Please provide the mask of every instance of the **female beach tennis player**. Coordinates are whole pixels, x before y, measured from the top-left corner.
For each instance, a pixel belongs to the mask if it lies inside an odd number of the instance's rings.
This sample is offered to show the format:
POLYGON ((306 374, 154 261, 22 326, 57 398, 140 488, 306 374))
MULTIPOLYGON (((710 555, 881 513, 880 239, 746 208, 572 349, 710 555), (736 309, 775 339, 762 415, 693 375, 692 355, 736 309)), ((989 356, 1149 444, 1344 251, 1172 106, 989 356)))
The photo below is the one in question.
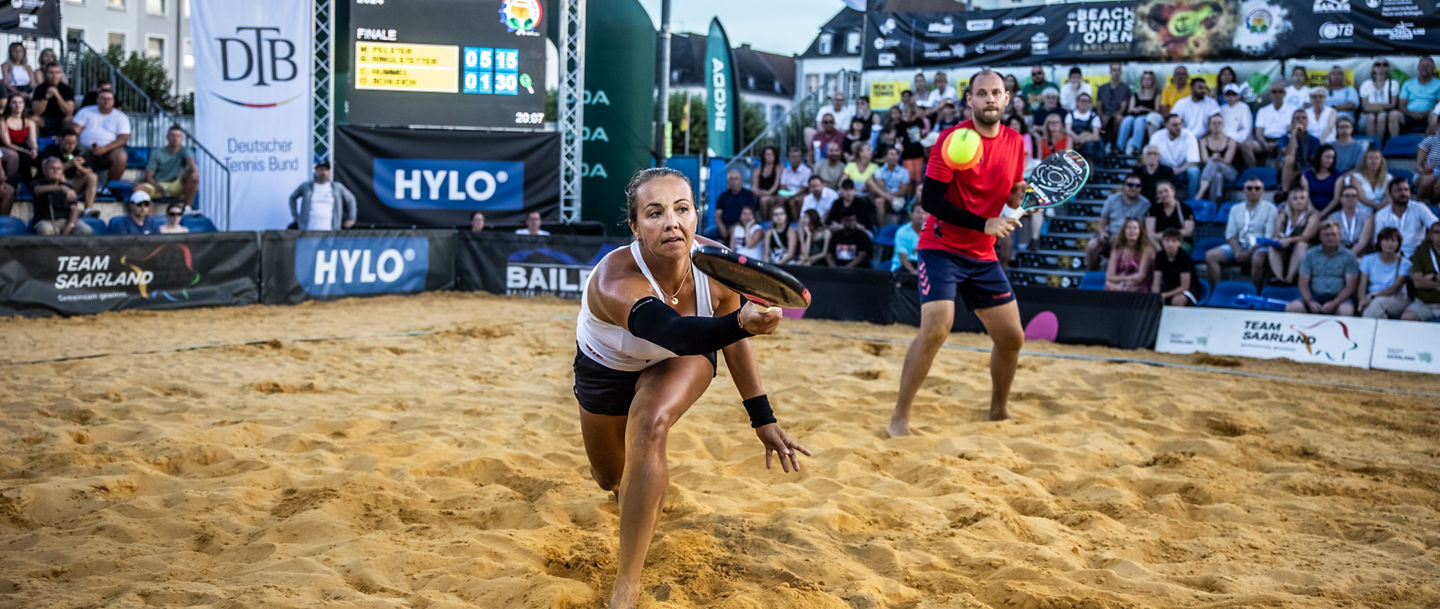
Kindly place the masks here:
POLYGON ((617 491, 620 510, 618 572, 609 607, 632 608, 640 596, 640 574, 669 483, 666 450, 668 431, 705 391, 716 372, 716 350, 724 351, 726 363, 759 439, 765 447, 767 469, 776 454, 784 471, 799 470, 796 452, 810 456, 810 452, 786 434, 773 417, 747 337, 774 332, 781 319, 779 308, 761 309, 694 268, 690 255, 696 239, 697 215, 688 179, 673 169, 655 168, 638 171, 627 187, 628 220, 635 241, 606 255, 588 278, 578 317, 574 391, 580 406, 581 427, 593 478, 603 489, 617 491))

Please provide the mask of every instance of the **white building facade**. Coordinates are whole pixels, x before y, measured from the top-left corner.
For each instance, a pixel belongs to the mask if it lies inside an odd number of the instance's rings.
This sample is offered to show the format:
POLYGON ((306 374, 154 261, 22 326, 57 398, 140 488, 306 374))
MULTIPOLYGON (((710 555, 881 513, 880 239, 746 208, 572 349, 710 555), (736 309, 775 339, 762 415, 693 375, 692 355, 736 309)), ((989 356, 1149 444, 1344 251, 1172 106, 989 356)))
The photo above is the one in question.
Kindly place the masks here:
POLYGON ((127 55, 136 52, 160 59, 174 85, 173 93, 182 96, 194 91, 194 54, 190 23, 190 0, 61 0, 61 17, 66 39, 80 39, 100 53, 113 46, 119 46, 127 55))

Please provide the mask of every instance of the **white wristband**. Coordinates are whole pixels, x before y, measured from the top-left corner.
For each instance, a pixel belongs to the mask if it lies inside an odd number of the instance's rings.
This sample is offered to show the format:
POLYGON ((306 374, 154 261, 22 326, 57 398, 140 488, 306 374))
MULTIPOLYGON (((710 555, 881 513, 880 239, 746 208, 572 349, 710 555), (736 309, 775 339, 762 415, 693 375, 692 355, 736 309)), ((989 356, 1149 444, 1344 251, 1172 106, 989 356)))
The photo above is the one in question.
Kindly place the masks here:
POLYGON ((1003 217, 1019 219, 1028 213, 1026 209, 1013 207, 1006 205, 1002 207, 1002 215, 1003 217))

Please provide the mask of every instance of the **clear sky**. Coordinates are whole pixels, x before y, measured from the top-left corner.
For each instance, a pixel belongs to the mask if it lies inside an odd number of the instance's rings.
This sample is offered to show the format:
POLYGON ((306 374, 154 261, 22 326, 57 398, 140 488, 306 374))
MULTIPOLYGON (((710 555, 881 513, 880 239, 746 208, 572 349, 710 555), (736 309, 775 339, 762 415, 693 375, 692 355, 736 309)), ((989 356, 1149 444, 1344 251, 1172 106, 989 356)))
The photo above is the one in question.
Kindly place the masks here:
MULTIPOLYGON (((672 33, 689 32, 704 35, 708 30, 710 20, 718 16, 734 47, 749 42, 755 49, 785 55, 798 54, 804 51, 817 34, 819 28, 846 5, 840 0, 671 0, 671 29, 672 33)), ((660 18, 660 0, 639 0, 657 26, 660 18)))

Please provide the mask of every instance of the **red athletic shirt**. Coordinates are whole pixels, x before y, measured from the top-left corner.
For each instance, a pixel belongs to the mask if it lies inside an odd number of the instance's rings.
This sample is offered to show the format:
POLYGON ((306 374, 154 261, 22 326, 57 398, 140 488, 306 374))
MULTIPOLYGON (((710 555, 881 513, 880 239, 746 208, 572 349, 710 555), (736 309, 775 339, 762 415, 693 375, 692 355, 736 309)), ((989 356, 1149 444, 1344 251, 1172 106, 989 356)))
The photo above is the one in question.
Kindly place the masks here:
MULTIPOLYGON (((1013 129, 1000 124, 995 138, 982 138, 982 159, 974 168, 958 172, 950 169, 943 161, 939 144, 953 130, 959 128, 974 128, 973 120, 966 120, 942 132, 937 139, 937 145, 932 148, 926 171, 926 177, 949 183, 946 200, 984 218, 997 217, 1008 200, 1015 183, 1022 179, 1025 159, 1023 141, 1013 129)), ((994 249, 995 238, 982 232, 942 222, 932 215, 928 218, 919 238, 918 249, 942 249, 976 260, 992 261, 997 259, 994 249)))

